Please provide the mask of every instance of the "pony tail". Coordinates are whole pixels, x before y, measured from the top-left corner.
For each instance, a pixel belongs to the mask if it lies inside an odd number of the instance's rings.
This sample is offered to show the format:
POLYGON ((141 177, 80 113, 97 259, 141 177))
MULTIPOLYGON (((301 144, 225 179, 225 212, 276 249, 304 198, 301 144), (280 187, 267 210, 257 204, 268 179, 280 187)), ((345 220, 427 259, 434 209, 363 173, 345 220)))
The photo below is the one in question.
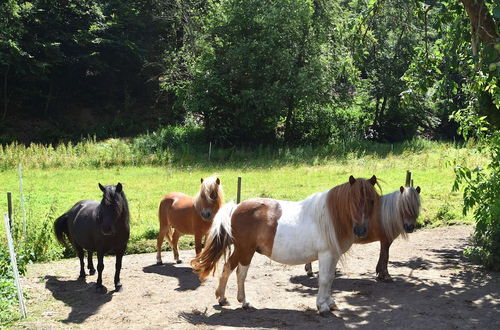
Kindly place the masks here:
POLYGON ((190 262, 194 272, 199 276, 200 281, 203 281, 210 273, 214 274, 220 259, 224 256, 225 260, 230 251, 230 246, 233 242, 233 239, 231 231, 231 216, 233 211, 236 207, 235 203, 231 201, 223 206, 217 213, 214 219, 206 241, 205 247, 201 253, 190 262))
POLYGON ((54 225, 54 231, 57 239, 59 243, 65 247, 69 247, 68 242, 69 235, 68 224, 68 213, 66 213, 61 216, 55 220, 54 225))

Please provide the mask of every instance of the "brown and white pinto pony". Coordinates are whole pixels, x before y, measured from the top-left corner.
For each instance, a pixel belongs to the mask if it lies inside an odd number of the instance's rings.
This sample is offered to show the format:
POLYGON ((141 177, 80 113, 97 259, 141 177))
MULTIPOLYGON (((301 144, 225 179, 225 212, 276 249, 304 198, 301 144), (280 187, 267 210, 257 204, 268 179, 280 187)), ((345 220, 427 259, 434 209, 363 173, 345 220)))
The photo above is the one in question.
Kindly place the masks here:
MULTIPOLYGON (((404 238, 407 238, 407 233, 412 233, 415 227, 420 208, 420 188, 406 187, 401 186, 400 189, 392 193, 381 196, 381 203, 379 215, 373 223, 370 223, 367 236, 363 238, 356 238, 354 244, 363 244, 380 241, 380 253, 378 262, 376 268, 377 280, 385 282, 392 282, 392 279, 388 272, 387 268, 389 256, 389 249, 393 241, 400 235, 404 238)), ((313 276, 311 264, 310 263, 305 266, 306 271, 309 276, 313 276)))
POLYGON ((177 245, 180 236, 184 234, 194 235, 195 239, 195 248, 197 256, 201 252, 202 248, 202 239, 207 233, 211 227, 213 218, 223 203, 223 190, 219 178, 215 177, 209 177, 205 179, 201 178, 201 184, 200 191, 194 198, 185 194, 178 192, 173 192, 166 195, 162 198, 159 207, 159 214, 160 230, 157 239, 157 264, 162 264, 161 254, 162 244, 165 236, 172 247, 175 259, 177 263, 181 263, 179 256, 177 245))
POLYGON ((319 260, 319 290, 316 303, 320 314, 324 315, 336 307, 330 292, 336 265, 342 254, 348 250, 356 237, 364 237, 368 231, 368 223, 372 222, 378 211, 379 197, 374 187, 377 180, 375 176, 368 180, 355 178, 350 175, 349 182, 319 193, 315 193, 306 199, 298 202, 285 201, 263 198, 251 199, 236 205, 229 203, 223 206, 215 218, 202 253, 190 262, 201 281, 214 271, 218 262, 223 255, 225 262, 216 295, 221 305, 227 304, 225 293, 228 277, 237 266, 238 298, 244 308, 250 306, 245 297, 244 283, 250 263, 255 252, 260 253, 279 263, 294 265, 319 260), (233 252, 226 261, 226 255, 230 250, 230 244, 234 245, 233 252))

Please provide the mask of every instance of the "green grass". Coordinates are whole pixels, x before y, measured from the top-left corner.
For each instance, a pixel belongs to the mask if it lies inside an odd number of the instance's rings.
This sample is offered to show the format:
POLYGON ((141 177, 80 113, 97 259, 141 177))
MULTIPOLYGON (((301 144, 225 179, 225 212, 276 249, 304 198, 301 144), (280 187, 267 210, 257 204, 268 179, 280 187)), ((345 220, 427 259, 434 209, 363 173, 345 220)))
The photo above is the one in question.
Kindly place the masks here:
MULTIPOLYGON (((325 160, 319 156, 299 161, 300 151, 295 150, 297 160, 283 166, 277 158, 266 166, 264 161, 255 159, 249 162, 219 164, 215 162, 192 166, 171 166, 163 167, 141 166, 129 166, 106 168, 94 168, 90 166, 79 168, 24 168, 24 188, 28 230, 37 222, 52 220, 67 210, 79 199, 100 199, 100 192, 96 183, 111 184, 122 182, 129 201, 131 212, 131 251, 140 252, 140 248, 134 246, 134 242, 154 237, 158 229, 157 209, 160 198, 167 192, 179 191, 194 195, 199 187, 199 179, 216 173, 221 178, 226 195, 226 200, 235 199, 237 176, 242 176, 242 199, 261 196, 289 200, 300 200, 315 192, 324 190, 347 181, 349 175, 368 177, 375 173, 381 181, 383 193, 392 192, 404 183, 406 168, 412 171, 415 184, 421 186, 423 203, 422 212, 419 220, 421 224, 433 226, 468 221, 461 214, 461 193, 451 193, 452 182, 454 178, 453 169, 448 163, 456 159, 472 164, 485 161, 473 148, 461 148, 445 143, 432 143, 432 147, 416 151, 409 148, 396 154, 389 152, 383 155, 368 151, 364 153, 353 152, 337 159, 332 154, 325 160)), ((16 168, 0 172, 0 192, 13 191, 16 225, 20 222, 20 211, 18 173, 16 168)), ((6 210, 6 202, 4 197, 0 202, 0 210, 6 210)), ((142 243, 143 250, 150 251, 153 246, 142 243)), ((293 157, 284 153, 282 157, 293 157)))

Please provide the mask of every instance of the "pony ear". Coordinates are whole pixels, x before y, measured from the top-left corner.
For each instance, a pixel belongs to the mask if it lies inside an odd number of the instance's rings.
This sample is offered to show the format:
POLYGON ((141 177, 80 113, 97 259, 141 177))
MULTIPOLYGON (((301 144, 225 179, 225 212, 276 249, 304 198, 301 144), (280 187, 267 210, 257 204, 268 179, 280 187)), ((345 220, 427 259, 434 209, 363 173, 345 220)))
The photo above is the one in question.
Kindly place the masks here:
POLYGON ((121 183, 118 182, 117 187, 116 185, 116 190, 114 190, 118 193, 121 193, 123 188, 121 183))
POLYGON ((369 180, 370 183, 375 186, 376 182, 377 184, 377 179, 375 175, 373 175, 369 180))
POLYGON ((403 193, 404 191, 404 187, 402 186, 400 186, 400 192, 403 193))
POLYGON ((220 179, 218 178, 216 178, 216 184, 219 185, 220 185, 220 179))
POLYGON ((419 195, 421 191, 421 189, 418 185, 416 189, 416 190, 419 195))
POLYGON ((356 181, 356 180, 353 176, 352 174, 349 178, 349 182, 352 186, 356 181))
POLYGON ((99 187, 102 192, 105 192, 105 188, 99 183, 98 182, 99 187))
POLYGON ((203 183, 204 179, 202 177, 200 180, 200 183, 203 183))

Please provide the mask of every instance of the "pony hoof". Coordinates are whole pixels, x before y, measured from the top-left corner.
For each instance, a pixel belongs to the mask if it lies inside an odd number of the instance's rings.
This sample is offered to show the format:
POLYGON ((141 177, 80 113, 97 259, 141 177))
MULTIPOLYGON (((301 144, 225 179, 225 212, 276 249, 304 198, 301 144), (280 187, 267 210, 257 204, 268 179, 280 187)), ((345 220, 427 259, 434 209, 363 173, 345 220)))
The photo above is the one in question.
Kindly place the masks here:
POLYGON ((177 264, 181 264, 183 261, 179 259, 177 260, 176 261, 177 264))
POLYGON ((310 277, 314 277, 314 273, 312 272, 307 272, 307 276, 310 277))
POLYGON ((319 315, 322 317, 327 317, 331 315, 331 311, 329 310, 325 310, 323 311, 319 311, 319 315))
POLYGON ((96 286, 96 290, 95 288, 96 293, 104 294, 107 293, 107 288, 102 285, 100 286, 96 286))
POLYGON ((163 264, 161 260, 159 261, 158 262, 157 260, 156 265, 162 265, 163 264))
POLYGON ((84 274, 82 275, 81 273, 78 278, 79 281, 84 281, 86 277, 86 275, 84 274))
POLYGON ((116 286, 115 284, 115 292, 122 292, 123 290, 123 286, 121 284, 117 284, 116 286))
POLYGON ((222 298, 224 299, 219 300, 219 306, 228 306, 229 304, 228 300, 226 298, 222 298))
POLYGON ((89 269, 89 274, 90 276, 95 275, 96 271, 95 269, 91 269, 90 271, 89 269))
POLYGON ((392 283, 393 281, 393 280, 390 275, 384 275, 382 276, 377 276, 376 280, 380 282, 387 283, 392 283))
POLYGON ((337 306, 334 302, 329 305, 330 311, 338 310, 338 307, 337 306))
POLYGON ((252 305, 250 303, 246 302, 242 304, 242 308, 246 310, 250 310, 254 309, 252 305))

